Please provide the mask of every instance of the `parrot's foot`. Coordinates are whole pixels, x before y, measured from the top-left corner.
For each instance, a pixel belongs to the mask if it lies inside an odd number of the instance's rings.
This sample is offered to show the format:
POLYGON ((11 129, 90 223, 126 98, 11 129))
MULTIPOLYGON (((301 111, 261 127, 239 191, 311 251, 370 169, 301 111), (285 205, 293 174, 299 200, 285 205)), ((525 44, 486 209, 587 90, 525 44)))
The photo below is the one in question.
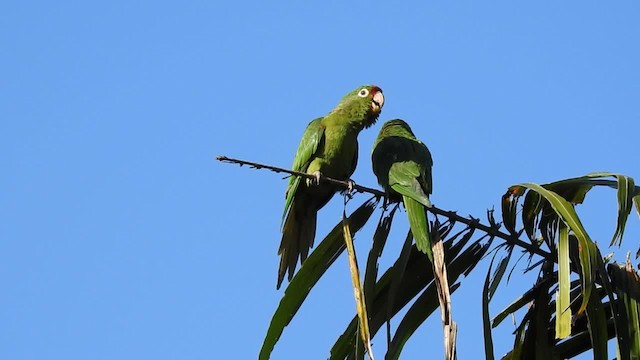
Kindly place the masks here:
POLYGON ((308 186, 312 184, 315 185, 319 185, 323 176, 321 172, 320 171, 316 171, 311 174, 314 178, 315 179, 307 179, 308 186))
POLYGON ((341 192, 346 196, 349 199, 353 198, 353 193, 354 195, 356 184, 354 180, 349 179, 345 181, 347 182, 347 188, 341 192))
POLYGON ((382 205, 384 210, 386 211, 391 202, 389 197, 385 195, 383 198, 383 205, 382 205))
POLYGON ((354 191, 356 184, 354 180, 348 179, 347 182, 347 192, 348 194, 352 194, 354 191))

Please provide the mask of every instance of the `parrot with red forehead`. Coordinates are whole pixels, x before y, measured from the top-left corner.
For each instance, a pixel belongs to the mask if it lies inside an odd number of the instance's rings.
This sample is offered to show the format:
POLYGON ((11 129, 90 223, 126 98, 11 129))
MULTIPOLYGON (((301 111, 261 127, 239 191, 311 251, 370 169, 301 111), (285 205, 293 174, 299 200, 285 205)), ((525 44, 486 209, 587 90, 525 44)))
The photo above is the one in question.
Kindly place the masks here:
POLYGON ((432 157, 426 145, 416 138, 409 125, 401 119, 394 119, 384 123, 374 143, 372 154, 372 166, 379 183, 392 201, 402 201, 407 212, 410 227, 418 249, 427 255, 433 263, 433 258, 429 230, 429 226, 426 215, 426 209, 432 206, 429 196, 432 192, 432 157))
POLYGON ((341 188, 319 180, 323 176, 347 181, 356 169, 358 157, 358 136, 360 131, 373 125, 376 121, 384 104, 384 97, 381 89, 374 85, 363 85, 345 95, 336 107, 325 116, 311 121, 306 127, 294 158, 292 170, 314 175, 315 180, 307 179, 296 176, 290 177, 285 195, 286 200, 283 215, 282 238, 279 248, 280 262, 278 274, 277 287, 279 289, 287 272, 289 281, 292 279, 299 259, 301 266, 307 257, 315 239, 317 213, 332 197, 341 188))

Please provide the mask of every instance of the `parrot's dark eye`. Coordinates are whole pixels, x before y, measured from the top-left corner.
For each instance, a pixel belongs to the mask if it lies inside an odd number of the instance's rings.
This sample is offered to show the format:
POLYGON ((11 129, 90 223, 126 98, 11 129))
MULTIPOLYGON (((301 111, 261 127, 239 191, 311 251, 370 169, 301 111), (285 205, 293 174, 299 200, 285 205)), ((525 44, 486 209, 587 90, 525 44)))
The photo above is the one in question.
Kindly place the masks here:
POLYGON ((359 97, 363 97, 363 98, 367 96, 369 94, 369 90, 365 88, 364 88, 360 90, 358 94, 359 97))

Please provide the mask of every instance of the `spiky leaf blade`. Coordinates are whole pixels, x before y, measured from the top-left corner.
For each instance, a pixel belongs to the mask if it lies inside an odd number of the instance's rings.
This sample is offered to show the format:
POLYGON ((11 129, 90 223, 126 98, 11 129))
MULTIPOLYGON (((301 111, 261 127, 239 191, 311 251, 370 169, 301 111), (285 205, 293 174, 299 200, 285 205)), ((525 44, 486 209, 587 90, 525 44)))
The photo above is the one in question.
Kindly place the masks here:
POLYGON ((633 206, 633 200, 635 189, 634 179, 623 175, 617 175, 618 187, 617 197, 618 201, 618 207, 617 224, 615 232, 611 241, 610 246, 616 243, 619 245, 621 244, 628 216, 633 206))
POLYGON ((490 360, 494 360, 494 351, 491 327, 490 324, 490 318, 489 307, 490 297, 489 292, 491 280, 491 273, 493 266, 494 257, 491 262, 488 269, 485 279, 482 296, 482 311, 483 325, 484 339, 485 359, 490 360))
MULTIPOLYGON (((287 287, 281 300, 272 318, 259 355, 259 360, 268 360, 284 329, 290 322, 308 295, 310 291, 320 278, 344 250, 345 246, 343 239, 343 225, 341 220, 322 241, 306 260, 287 287)), ((361 229, 371 216, 378 202, 374 197, 364 203, 350 215, 349 219, 351 232, 355 233, 361 229)))
MULTIPOLYGON (((440 307, 443 330, 444 351, 446 360, 452 360, 456 358, 456 340, 457 324, 453 321, 451 299, 450 286, 448 280, 448 272, 445 258, 443 242, 440 236, 440 232, 436 231, 432 240, 434 282, 436 286, 440 307)), ((438 221, 436 220, 434 227, 438 228, 438 221)))
POLYGON ((564 339, 571 335, 571 310, 569 306, 571 301, 570 296, 570 277, 569 236, 569 228, 563 223, 559 223, 558 254, 558 289, 556 297, 556 339, 564 339))
MULTIPOLYGON (((437 309, 439 302, 435 282, 432 281, 409 309, 398 326, 385 358, 388 359, 398 359, 403 348, 406 342, 422 323, 437 309)), ((453 251, 445 252, 447 265, 449 282, 453 283, 464 273, 473 269, 478 263, 487 250, 488 246, 480 246, 476 243, 468 248, 457 257, 452 260, 449 260, 454 257, 453 251)), ((455 285, 450 288, 452 293, 459 287, 455 285)))
MULTIPOLYGON (((538 219, 538 214, 542 211, 544 207, 544 203, 542 197, 537 193, 533 191, 527 192, 523 203, 522 216, 523 226, 527 235, 532 242, 536 242, 536 229, 539 225, 537 221, 538 219)), ((516 186, 521 191, 525 191, 525 187, 516 186)))
POLYGON ((537 184, 529 183, 520 184, 536 192, 542 196, 548 201, 555 212, 576 236, 579 243, 579 256, 581 268, 582 292, 582 303, 577 313, 581 314, 586 308, 593 286, 595 266, 597 265, 596 250, 596 246, 591 239, 583 226, 572 205, 567 201, 554 192, 548 190, 537 184))
POLYGON ((516 333, 514 341, 514 347, 512 351, 508 354, 509 358, 515 360, 524 358, 522 356, 526 333, 526 326, 528 321, 523 320, 516 330, 516 333))
POLYGON ((608 354, 607 341, 608 343, 607 322, 606 316, 600 296, 595 295, 591 296, 586 311, 588 322, 588 326, 593 352, 594 360, 608 360, 608 354))
MULTIPOLYGON (((380 278, 376 285, 373 307, 369 309, 370 319, 370 331, 374 337, 378 330, 404 307, 421 291, 427 287, 433 280, 433 273, 427 257, 414 246, 410 250, 409 260, 398 259, 380 278), (406 269, 399 285, 398 297, 395 301, 390 314, 388 304, 390 298, 389 294, 399 267, 406 269)), ((357 337, 357 317, 354 317, 342 334, 333 345, 330 354, 330 360, 343 360, 353 351, 357 337)), ((461 240, 453 243, 453 238, 444 242, 445 254, 450 258, 456 259, 470 239, 473 229, 467 229, 461 240)), ((480 258, 489 249, 489 243, 482 247, 477 240, 468 247, 464 252, 481 251, 480 258)), ((419 321, 415 317, 413 320, 420 324, 425 320, 419 321)), ((465 272, 471 271, 474 267, 469 267, 465 272)))
POLYGON ((372 304, 378 272, 378 259, 380 258, 388 237, 392 223, 393 217, 398 207, 394 207, 390 213, 386 216, 382 214, 375 232, 373 238, 372 248, 371 249, 368 256, 364 279, 365 300, 368 306, 372 304))
POLYGON ((640 300, 640 280, 638 275, 628 261, 626 265, 609 264, 608 269, 608 273, 611 279, 611 283, 618 297, 619 301, 617 309, 617 314, 620 318, 620 323, 617 330, 618 334, 618 348, 622 358, 640 359, 640 316, 639 312, 640 300))
POLYGON ((368 355, 371 360, 374 360, 373 352, 371 346, 371 338, 369 329, 368 318, 363 289, 360 279, 360 275, 353 240, 350 229, 349 221, 346 216, 346 214, 343 210, 343 235, 346 246, 355 300, 361 338, 367 350, 368 355))
POLYGON ((391 319, 397 295, 399 291, 411 253, 412 249, 412 234, 410 230, 406 235, 405 241, 400 254, 396 263, 391 270, 392 270, 390 289, 388 293, 387 314, 388 319, 391 319))
POLYGON ((494 328, 498 326, 502 321, 510 315, 514 313, 528 304, 534 299, 535 295, 535 288, 529 290, 524 294, 515 300, 504 309, 495 316, 492 321, 492 327, 494 328))
POLYGON ((518 208, 518 196, 510 191, 507 191, 502 197, 501 205, 502 209, 502 213, 503 223, 505 227, 510 234, 516 234, 516 215, 518 208))

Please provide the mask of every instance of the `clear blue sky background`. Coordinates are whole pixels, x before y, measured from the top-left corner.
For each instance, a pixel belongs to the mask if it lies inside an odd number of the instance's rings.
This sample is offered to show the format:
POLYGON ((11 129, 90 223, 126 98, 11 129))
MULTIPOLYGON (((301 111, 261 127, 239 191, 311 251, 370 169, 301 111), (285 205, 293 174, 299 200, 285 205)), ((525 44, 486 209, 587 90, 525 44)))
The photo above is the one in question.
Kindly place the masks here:
MULTIPOLYGON (((25 1, 0 5, 0 316, 0 359, 255 359, 272 314, 283 292, 275 289, 280 222, 285 184, 280 175, 217 163, 213 156, 221 154, 289 167, 304 127, 311 119, 326 114, 344 94, 361 84, 374 83, 382 88, 387 99, 380 121, 401 116, 430 148, 435 159, 433 200, 438 206, 479 217, 496 205, 509 185, 523 181, 546 182, 603 170, 621 172, 640 179, 637 157, 640 110, 640 5, 636 2, 546 2, 524 5, 511 2, 441 4, 324 1, 311 3, 184 1, 129 2, 25 1)), ((273 359, 322 359, 355 311, 346 259, 342 257, 319 283, 276 347, 273 359)), ((453 316, 459 323, 459 358, 481 358, 480 288, 488 264, 486 260, 453 297, 453 316)), ((583 212, 590 233, 602 244, 607 244, 614 229, 615 192, 597 191, 583 212)), ((408 342, 403 358, 441 357, 442 339, 437 315, 408 342)), ((354 178, 359 184, 375 186, 368 153, 381 123, 360 134, 360 162, 354 178)), ((532 275, 521 276, 522 263, 509 284, 500 288, 492 310, 494 314, 534 281, 532 275)), ((318 238, 340 219, 342 204, 338 197, 319 214, 318 238)), ((382 263, 384 267, 396 256, 407 225, 399 220, 382 263)), ((513 325, 506 324, 496 331, 496 354, 502 354, 511 346, 513 325)), ((640 230, 634 214, 620 255, 637 248, 640 230)), ((362 260, 369 248, 373 222, 357 238, 356 248, 362 260)), ((383 332, 373 345, 380 355, 384 352, 383 332)), ((360 195, 347 206, 352 211, 366 196, 360 195)))

